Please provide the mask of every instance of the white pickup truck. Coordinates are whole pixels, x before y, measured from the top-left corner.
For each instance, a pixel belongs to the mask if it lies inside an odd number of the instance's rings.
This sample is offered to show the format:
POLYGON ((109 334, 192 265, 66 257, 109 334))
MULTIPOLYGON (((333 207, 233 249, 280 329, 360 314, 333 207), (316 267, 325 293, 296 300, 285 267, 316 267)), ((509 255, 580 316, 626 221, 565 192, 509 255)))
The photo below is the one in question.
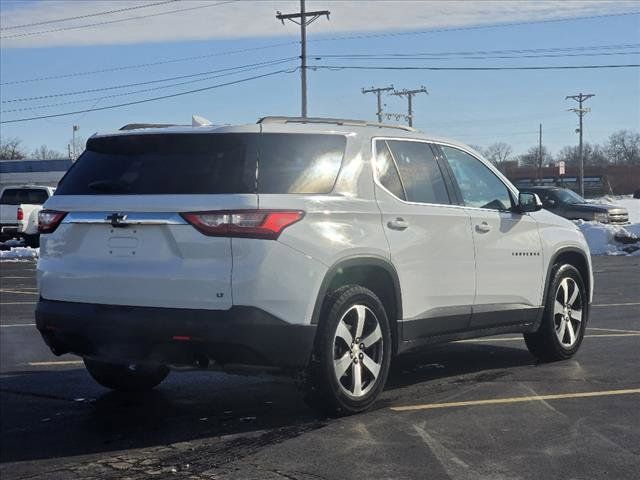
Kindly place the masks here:
POLYGON ((3 240, 15 237, 22 237, 27 245, 34 247, 39 246, 38 221, 38 213, 42 208, 42 204, 52 196, 55 189, 48 186, 27 185, 23 186, 7 186, 2 189, 0 195, 0 238, 3 240))

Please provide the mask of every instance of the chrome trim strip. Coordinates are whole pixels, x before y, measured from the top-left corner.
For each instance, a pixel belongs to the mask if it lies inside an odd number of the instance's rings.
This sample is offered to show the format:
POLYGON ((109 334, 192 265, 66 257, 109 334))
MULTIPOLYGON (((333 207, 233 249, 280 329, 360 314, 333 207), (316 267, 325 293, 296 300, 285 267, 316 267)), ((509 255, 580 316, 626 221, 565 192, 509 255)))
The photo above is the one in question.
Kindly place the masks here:
MULTIPOLYGON (((115 212, 119 214, 126 215, 125 219, 121 220, 118 224, 123 226, 128 225, 186 225, 187 223, 178 213, 168 212, 115 212)), ((111 220, 106 218, 114 213, 109 211, 101 212, 71 212, 65 216, 62 223, 73 224, 111 224, 111 220)))

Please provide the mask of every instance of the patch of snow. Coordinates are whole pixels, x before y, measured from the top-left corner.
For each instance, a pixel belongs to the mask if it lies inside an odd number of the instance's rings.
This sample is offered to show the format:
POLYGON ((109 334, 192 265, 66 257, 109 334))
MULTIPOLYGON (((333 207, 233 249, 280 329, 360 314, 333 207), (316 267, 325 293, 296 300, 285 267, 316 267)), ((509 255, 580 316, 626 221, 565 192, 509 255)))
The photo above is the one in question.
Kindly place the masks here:
POLYGON ((581 230, 588 244, 592 255, 625 255, 640 256, 640 227, 640 223, 623 226, 614 226, 592 221, 575 220, 574 222, 581 230), (639 247, 638 249, 630 253, 624 248, 631 250, 635 246, 639 247), (625 242, 618 241, 616 238, 625 240, 625 242))
POLYGON ((9 261, 22 260, 33 260, 38 258, 39 254, 39 248, 23 247, 13 247, 9 249, 11 250, 0 251, 0 260, 4 261, 9 260, 9 261))

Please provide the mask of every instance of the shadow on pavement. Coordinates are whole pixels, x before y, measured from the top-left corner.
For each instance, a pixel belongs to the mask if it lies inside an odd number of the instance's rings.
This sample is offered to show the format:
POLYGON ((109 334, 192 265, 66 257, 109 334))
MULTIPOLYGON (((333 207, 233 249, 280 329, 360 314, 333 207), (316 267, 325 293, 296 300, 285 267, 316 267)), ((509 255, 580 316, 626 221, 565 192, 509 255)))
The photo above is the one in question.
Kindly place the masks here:
MULTIPOLYGON (((0 463, 53 458, 165 445, 201 439, 213 443, 220 441, 219 436, 240 434, 251 437, 261 445, 276 443, 322 426, 327 420, 307 407, 292 382, 281 378, 227 375, 216 372, 175 372, 155 391, 142 394, 126 394, 111 392, 96 385, 83 369, 16 372, 5 374, 0 379, 0 463)), ((508 368, 534 364, 533 358, 525 349, 485 344, 459 343, 432 347, 428 352, 400 357, 392 364, 387 389, 377 407, 384 407, 400 388, 446 379, 449 384, 488 381, 508 374, 508 368)), ((398 396, 393 401, 403 401, 398 396)))

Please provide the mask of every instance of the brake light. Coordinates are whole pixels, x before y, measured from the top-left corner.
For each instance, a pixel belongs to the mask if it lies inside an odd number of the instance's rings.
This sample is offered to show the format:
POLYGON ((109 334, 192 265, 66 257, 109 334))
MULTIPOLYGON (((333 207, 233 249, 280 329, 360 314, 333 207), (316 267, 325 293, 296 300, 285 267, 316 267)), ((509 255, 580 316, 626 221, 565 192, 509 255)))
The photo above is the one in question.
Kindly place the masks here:
POLYGON ((54 232, 65 216, 66 216, 67 212, 56 211, 52 210, 41 210, 38 214, 38 233, 45 234, 54 232))
POLYGON ((22 208, 20 207, 18 207, 17 210, 17 220, 20 221, 24 219, 24 213, 22 208))
POLYGON ((284 229, 302 219, 304 215, 304 211, 258 210, 239 210, 237 211, 213 211, 182 213, 181 216, 195 228, 205 235, 210 236, 241 237, 248 238, 269 239, 276 240, 284 229))

